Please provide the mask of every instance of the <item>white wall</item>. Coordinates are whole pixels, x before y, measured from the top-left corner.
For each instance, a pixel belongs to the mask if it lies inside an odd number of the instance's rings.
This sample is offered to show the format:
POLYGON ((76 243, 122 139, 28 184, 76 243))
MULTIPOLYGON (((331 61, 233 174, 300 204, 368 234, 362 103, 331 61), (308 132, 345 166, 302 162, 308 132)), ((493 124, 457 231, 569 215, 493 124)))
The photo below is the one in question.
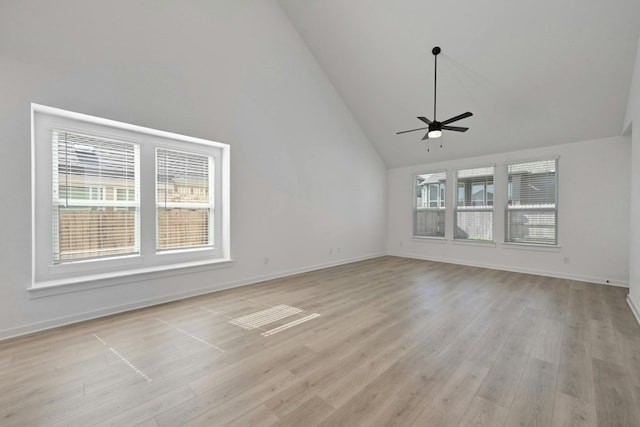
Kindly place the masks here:
POLYGON ((640 41, 639 39, 633 76, 626 117, 624 126, 627 129, 635 127, 636 131, 631 134, 632 142, 631 165, 631 190, 630 257, 630 290, 628 299, 632 308, 635 312, 636 317, 640 323, 640 41))
MULTIPOLYGON (((629 247, 630 141, 626 136, 603 139, 479 157, 447 162, 392 169, 388 171, 387 205, 388 219, 388 252, 396 255, 472 265, 588 281, 628 286, 629 278, 629 247), (478 166, 484 166, 496 163, 495 225, 494 238, 498 244, 490 245, 412 238, 412 218, 413 174, 420 173, 478 166), (558 189, 559 200, 558 231, 560 249, 531 250, 502 244, 504 233, 504 207, 505 177, 499 182, 497 176, 505 173, 504 165, 511 161, 529 160, 559 156, 558 189)), ((453 212, 449 211, 446 218, 450 225, 453 220, 453 212)), ((451 180, 446 193, 451 198, 451 180)), ((471 136, 468 143, 473 143, 471 136)))
POLYGON ((275 1, 246 1, 228 0, 165 2, 131 2, 124 0, 104 2, 3 0, 0 17, 0 180, 3 190, 3 207, 0 212, 0 338, 187 295, 227 287, 302 270, 374 256, 385 252, 385 166, 275 1), (30 284, 30 154, 29 109, 32 102, 231 144, 232 166, 232 267, 219 269, 194 269, 187 273, 150 278, 134 283, 32 299, 27 291, 30 284))

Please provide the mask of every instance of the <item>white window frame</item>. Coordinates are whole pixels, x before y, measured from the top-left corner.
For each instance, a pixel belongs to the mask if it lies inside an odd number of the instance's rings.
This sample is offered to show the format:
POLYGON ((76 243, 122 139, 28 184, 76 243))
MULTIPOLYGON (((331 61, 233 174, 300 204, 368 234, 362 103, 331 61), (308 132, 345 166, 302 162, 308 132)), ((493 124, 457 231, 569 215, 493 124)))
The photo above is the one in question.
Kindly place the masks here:
MULTIPOLYGON (((449 178, 447 169, 443 169, 442 171, 436 172, 415 173, 412 178, 412 195, 413 203, 412 222, 413 226, 412 233, 412 237, 419 239, 446 239, 447 231, 447 213, 446 202, 447 196, 446 191, 448 178, 449 178), (441 199, 443 195, 439 184, 438 187, 437 207, 423 206, 417 206, 416 184, 419 176, 433 174, 439 174, 443 172, 445 176, 444 189, 444 199, 441 199), (444 213, 445 219, 443 234, 442 236, 426 236, 417 234, 417 218, 418 212, 431 212, 444 213)), ((425 195, 427 195, 426 202, 428 206, 430 203, 430 190, 428 188, 425 195)), ((434 184, 428 184, 429 187, 434 184)))
MULTIPOLYGON (((206 248, 195 247, 193 248, 176 248, 162 249, 157 247, 157 240, 159 237, 159 224, 157 214, 158 208, 164 207, 173 208, 208 208, 213 214, 213 226, 209 226, 209 240, 214 242, 214 248, 216 247, 215 242, 219 240, 219 232, 221 224, 219 216, 216 213, 216 207, 220 205, 218 198, 220 194, 216 181, 215 171, 217 170, 215 158, 209 157, 209 170, 214 170, 214 174, 210 174, 209 179, 209 190, 214 193, 214 197, 209 204, 195 203, 191 204, 187 203, 176 203, 172 202, 162 203, 156 200, 154 206, 156 217, 155 223, 156 249, 157 254, 168 254, 189 251, 198 251, 206 248)), ((154 155, 154 163, 155 167, 154 180, 157 175, 157 155, 158 149, 163 149, 207 156, 211 154, 204 150, 196 150, 191 148, 186 151, 184 147, 180 149, 163 144, 155 146, 154 155)), ((154 184, 154 195, 157 195, 157 179, 154 184)))
POLYGON ((113 284, 126 283, 134 275, 231 262, 230 233, 230 145, 172 133, 31 103, 32 233, 32 281, 30 289, 38 289, 69 285, 86 284, 97 281, 113 284), (95 260, 83 260, 53 264, 52 150, 51 131, 53 127, 138 143, 140 148, 140 254, 112 257, 95 260), (215 163, 215 235, 213 247, 164 251, 156 251, 156 220, 155 151, 156 147, 196 152, 212 156, 215 163))
MULTIPOLYGON (((495 244, 495 224, 496 220, 495 209, 496 168, 496 164, 491 164, 489 165, 483 165, 457 168, 454 172, 454 185, 455 196, 453 212, 453 240, 456 242, 469 242, 475 244, 495 244), (466 207, 458 205, 459 179, 459 171, 475 169, 482 169, 485 168, 493 168, 493 198, 490 207, 483 207, 477 208, 473 206, 466 207), (458 225, 458 212, 491 212, 492 214, 491 230, 492 238, 491 240, 472 239, 456 237, 456 232, 458 225)), ((484 181, 484 194, 483 196, 486 206, 488 206, 488 199, 486 179, 484 181)))
POLYGON ((551 156, 553 157, 538 158, 515 161, 511 161, 505 164, 504 171, 504 177, 506 184, 506 189, 504 204, 504 245, 546 248, 559 248, 559 213, 558 209, 559 199, 559 166, 560 160, 559 156, 551 156), (554 208, 534 208, 524 209, 530 211, 551 212, 555 212, 555 243, 552 244, 536 242, 519 242, 509 240, 509 211, 518 211, 518 208, 509 208, 510 189, 509 184, 509 166, 528 163, 542 162, 540 161, 555 161, 555 195, 554 208))
MULTIPOLYGON (((56 257, 68 256, 75 252, 82 255, 85 251, 64 251, 59 247, 60 241, 59 236, 55 236, 60 224, 56 224, 60 217, 60 213, 56 209, 63 206, 78 210, 89 211, 93 209, 97 211, 104 211, 109 208, 116 210, 124 208, 126 210, 135 208, 134 221, 135 227, 139 228, 139 200, 125 201, 107 200, 107 185, 101 181, 87 186, 81 186, 79 182, 74 185, 68 181, 69 174, 65 173, 62 183, 58 168, 61 160, 67 169, 66 159, 60 159, 60 147, 64 146, 64 152, 68 149, 66 141, 60 139, 61 134, 72 134, 77 133, 74 129, 65 126, 57 119, 55 123, 51 123, 46 132, 48 141, 51 145, 51 184, 53 208, 51 213, 53 222, 52 249, 54 256, 53 264, 58 265, 80 261, 88 261, 88 258, 70 259, 61 259, 56 257), (86 197, 77 197, 78 191, 86 190, 86 197), (58 184, 63 184, 64 194, 59 191, 58 184), (58 133, 58 138, 53 138, 53 132, 58 133)), ((132 149, 134 176, 138 177, 138 181, 134 182, 134 192, 139 193, 139 143, 131 141, 118 141, 123 145, 129 145, 132 149)), ((100 255, 96 257, 101 259, 119 256, 124 256, 139 253, 139 233, 134 233, 134 243, 127 254, 100 255)), ((112 139, 103 134, 98 135, 95 131, 92 135, 97 138, 112 139)))

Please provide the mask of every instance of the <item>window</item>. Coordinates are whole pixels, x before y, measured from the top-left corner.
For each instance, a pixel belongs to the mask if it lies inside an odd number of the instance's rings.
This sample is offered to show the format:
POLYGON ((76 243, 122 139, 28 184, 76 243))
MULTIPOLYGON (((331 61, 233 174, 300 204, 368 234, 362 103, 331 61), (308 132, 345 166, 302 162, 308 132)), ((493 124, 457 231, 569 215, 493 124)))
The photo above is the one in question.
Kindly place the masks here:
POLYGON ((505 242, 550 245, 557 245, 557 159, 507 165, 508 184, 507 189, 506 227, 505 242))
POLYGON ((156 249, 161 250, 185 248, 209 247, 214 245, 214 227, 213 222, 215 204, 213 194, 214 158, 210 156, 160 148, 156 150, 156 213, 157 230, 156 249))
POLYGON ((494 167, 458 170, 456 183, 457 189, 457 196, 455 217, 455 239, 462 239, 480 241, 493 241, 493 205, 494 183, 494 167))
POLYGON ((32 104, 33 238, 33 288, 86 281, 99 277, 112 277, 213 263, 229 259, 229 145, 155 130, 38 105, 32 104))
POLYGON ((446 182, 446 172, 438 172, 440 173, 425 174, 417 175, 415 183, 416 187, 416 192, 414 212, 414 236, 421 237, 445 237, 445 204, 446 182))
POLYGON ((53 240, 52 259, 53 265, 75 260, 83 260, 139 253, 139 203, 133 198, 129 201, 107 201, 105 195, 116 186, 130 188, 133 194, 138 193, 139 181, 139 144, 93 136, 76 132, 53 128, 51 132, 53 213, 52 218, 53 240))

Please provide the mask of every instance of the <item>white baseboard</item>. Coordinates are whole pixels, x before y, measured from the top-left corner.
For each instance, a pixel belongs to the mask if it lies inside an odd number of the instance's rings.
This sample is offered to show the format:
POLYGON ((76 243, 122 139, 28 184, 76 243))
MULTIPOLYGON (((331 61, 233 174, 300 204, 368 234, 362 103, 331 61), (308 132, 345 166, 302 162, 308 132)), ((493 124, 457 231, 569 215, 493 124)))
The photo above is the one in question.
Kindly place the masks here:
POLYGON ((416 254, 398 253, 390 253, 387 255, 416 259, 455 264, 484 268, 543 276, 587 282, 629 288, 629 282, 625 281, 621 281, 598 277, 586 276, 541 270, 522 268, 496 264, 476 263, 463 260, 433 257, 416 254))
POLYGON ((261 282, 308 272, 322 269, 385 256, 385 253, 378 253, 309 266, 282 271, 275 273, 229 282, 216 284, 208 287, 166 295, 102 309, 85 312, 13 328, 0 330, 0 341, 75 323, 146 307, 214 292, 253 284, 261 282))
POLYGON ((635 317, 639 325, 640 323, 640 310, 636 306, 631 298, 631 297, 629 294, 626 299, 627 299, 628 305, 630 306, 631 310, 635 317))

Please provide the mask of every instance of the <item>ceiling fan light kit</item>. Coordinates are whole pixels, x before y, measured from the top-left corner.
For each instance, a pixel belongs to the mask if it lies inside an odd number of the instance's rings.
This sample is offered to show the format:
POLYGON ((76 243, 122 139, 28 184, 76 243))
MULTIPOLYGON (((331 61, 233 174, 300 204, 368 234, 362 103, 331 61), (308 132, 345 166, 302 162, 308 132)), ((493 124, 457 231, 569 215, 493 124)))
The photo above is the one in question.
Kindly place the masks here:
POLYGON ((448 119, 441 122, 437 121, 436 115, 437 99, 437 57, 441 52, 441 48, 437 46, 432 49, 432 53, 435 59, 434 70, 434 119, 432 120, 422 116, 416 117, 429 126, 398 132, 396 134, 402 134, 422 130, 428 130, 422 139, 423 140, 438 138, 442 136, 442 131, 445 130, 459 132, 465 132, 470 128, 464 127, 452 126, 448 126, 449 124, 474 115, 470 112, 466 112, 454 117, 448 119))

